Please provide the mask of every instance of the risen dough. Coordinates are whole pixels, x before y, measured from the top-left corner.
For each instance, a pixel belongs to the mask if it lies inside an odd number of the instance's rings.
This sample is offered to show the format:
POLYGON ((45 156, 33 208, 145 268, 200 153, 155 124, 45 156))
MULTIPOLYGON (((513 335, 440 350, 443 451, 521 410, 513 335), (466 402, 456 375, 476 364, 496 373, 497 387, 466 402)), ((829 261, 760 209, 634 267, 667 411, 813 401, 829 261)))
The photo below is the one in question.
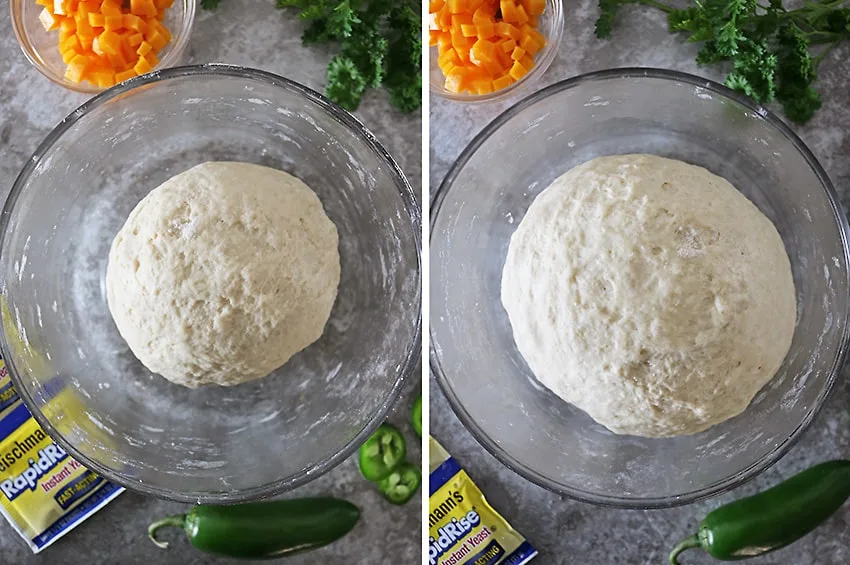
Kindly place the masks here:
POLYGON ((190 387, 206 384, 234 385, 267 375, 321 336, 335 300, 340 276, 337 230, 314 192, 298 179, 282 171, 245 163, 208 161, 174 176, 148 194, 134 209, 115 238, 110 251, 106 280, 108 305, 118 329, 135 355, 147 368, 173 382, 190 387))
POLYGON ((536 198, 511 239, 502 279, 502 300, 512 326, 517 347, 540 382, 614 432, 652 437, 696 433, 742 412, 756 394, 778 370, 790 346, 795 327, 796 297, 789 260, 781 239, 771 221, 727 181, 697 166, 649 155, 625 155, 596 158, 565 173, 536 198))

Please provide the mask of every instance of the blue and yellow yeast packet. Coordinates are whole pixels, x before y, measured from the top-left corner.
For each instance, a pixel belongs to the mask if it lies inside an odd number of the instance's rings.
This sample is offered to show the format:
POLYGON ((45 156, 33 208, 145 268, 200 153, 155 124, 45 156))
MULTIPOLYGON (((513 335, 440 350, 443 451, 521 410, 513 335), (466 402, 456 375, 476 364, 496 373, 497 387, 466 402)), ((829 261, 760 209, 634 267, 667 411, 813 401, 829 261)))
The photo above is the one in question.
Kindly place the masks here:
POLYGON ((124 489, 107 481, 102 477, 83 467, 48 436, 31 416, 25 405, 19 403, 0 420, 0 511, 20 535, 26 540, 33 552, 37 553, 50 545, 120 494, 124 489))
POLYGON ((434 438, 430 438, 429 475, 429 565, 521 565, 528 562, 538 554, 530 543, 490 506, 483 494, 462 468, 434 438))

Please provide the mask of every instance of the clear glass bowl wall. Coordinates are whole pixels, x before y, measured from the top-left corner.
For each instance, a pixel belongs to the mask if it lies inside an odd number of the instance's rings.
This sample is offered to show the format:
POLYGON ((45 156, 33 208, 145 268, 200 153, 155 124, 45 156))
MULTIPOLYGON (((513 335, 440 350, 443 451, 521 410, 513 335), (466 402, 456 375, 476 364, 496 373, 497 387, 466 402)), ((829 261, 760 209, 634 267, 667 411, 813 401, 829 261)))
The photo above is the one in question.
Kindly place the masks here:
POLYGON ((419 242, 421 223, 409 185, 391 158, 357 120, 311 91, 268 73, 223 66, 175 68, 133 80, 90 101, 65 120, 41 146, 18 179, 4 211, 0 269, 3 297, 12 316, 2 344, 20 393, 43 426, 88 467, 137 490, 179 500, 220 502, 251 498, 291 488, 316 477, 352 453, 380 422, 398 395, 403 377, 413 371, 419 358, 420 328, 419 242), (167 178, 209 159, 247 161, 286 170, 313 187, 339 231, 342 274, 338 297, 322 338, 267 378, 234 387, 183 388, 147 371, 132 355, 113 323, 105 300, 104 279, 110 242, 138 201, 167 178))
POLYGON ((847 223, 829 179, 809 150, 779 119, 723 87, 686 74, 628 68, 592 74, 561 82, 534 94, 498 117, 471 143, 451 169, 435 197, 431 217, 431 364, 440 385, 465 426, 502 462, 541 486, 590 502, 631 507, 652 507, 682 504, 734 487, 767 467, 787 451, 821 406, 841 366, 847 342, 848 282, 847 223), (537 383, 517 349, 500 298, 501 274, 510 238, 535 196, 569 168, 602 154, 653 153, 699 164, 731 181, 775 223, 789 253, 798 296, 798 320, 791 350, 777 375, 756 397, 745 413, 699 434, 668 439, 647 439, 613 434, 537 383))

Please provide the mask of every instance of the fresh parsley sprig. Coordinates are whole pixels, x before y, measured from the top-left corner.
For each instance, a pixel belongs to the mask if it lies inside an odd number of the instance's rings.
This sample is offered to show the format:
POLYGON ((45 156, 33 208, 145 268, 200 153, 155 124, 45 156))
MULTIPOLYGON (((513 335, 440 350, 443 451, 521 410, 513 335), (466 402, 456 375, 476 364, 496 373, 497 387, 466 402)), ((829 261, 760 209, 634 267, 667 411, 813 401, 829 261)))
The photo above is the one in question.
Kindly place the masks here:
POLYGON ((696 58, 697 63, 703 65, 723 63, 732 66, 725 79, 725 85, 749 96, 759 103, 766 104, 776 100, 781 103, 786 116, 794 122, 806 123, 822 105, 820 96, 813 86, 819 65, 829 51, 845 40, 850 39, 850 0, 809 0, 802 7, 791 10, 784 7, 781 0, 768 0, 767 4, 754 0, 695 0, 695 5, 682 10, 655 0, 599 0, 600 13, 594 29, 598 38, 610 38, 614 29, 619 8, 628 4, 640 4, 661 10, 667 14, 669 31, 687 34, 689 42, 702 43, 696 58))
POLYGON ((421 16, 415 0, 276 0, 277 8, 298 10, 298 17, 308 23, 302 37, 304 44, 327 43, 339 43, 339 50, 328 65, 326 95, 348 110, 357 110, 365 90, 382 86, 388 91, 392 105, 402 112, 413 112, 421 106, 421 16))

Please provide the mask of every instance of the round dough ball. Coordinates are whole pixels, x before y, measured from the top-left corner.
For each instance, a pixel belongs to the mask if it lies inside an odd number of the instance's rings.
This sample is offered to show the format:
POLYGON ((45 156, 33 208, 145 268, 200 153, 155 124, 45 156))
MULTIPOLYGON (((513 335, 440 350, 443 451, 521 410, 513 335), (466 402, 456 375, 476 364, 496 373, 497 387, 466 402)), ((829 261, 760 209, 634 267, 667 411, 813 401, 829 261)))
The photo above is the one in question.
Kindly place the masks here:
POLYGON ((796 320, 796 297, 790 264, 782 240, 770 220, 728 182, 700 167, 651 155, 622 155, 592 159, 558 178, 536 198, 511 239, 502 278, 501 299, 511 322, 517 347, 541 383, 615 433, 654 437, 696 433, 741 413, 780 367, 791 344, 796 320))
POLYGON ((300 180, 282 171, 252 164, 233 162, 207 162, 168 179, 139 202, 112 243, 106 275, 107 303, 118 329, 135 355, 147 368, 173 382, 192 388, 205 384, 229 386, 266 376, 321 336, 335 300, 340 277, 337 230, 315 193, 300 180))

